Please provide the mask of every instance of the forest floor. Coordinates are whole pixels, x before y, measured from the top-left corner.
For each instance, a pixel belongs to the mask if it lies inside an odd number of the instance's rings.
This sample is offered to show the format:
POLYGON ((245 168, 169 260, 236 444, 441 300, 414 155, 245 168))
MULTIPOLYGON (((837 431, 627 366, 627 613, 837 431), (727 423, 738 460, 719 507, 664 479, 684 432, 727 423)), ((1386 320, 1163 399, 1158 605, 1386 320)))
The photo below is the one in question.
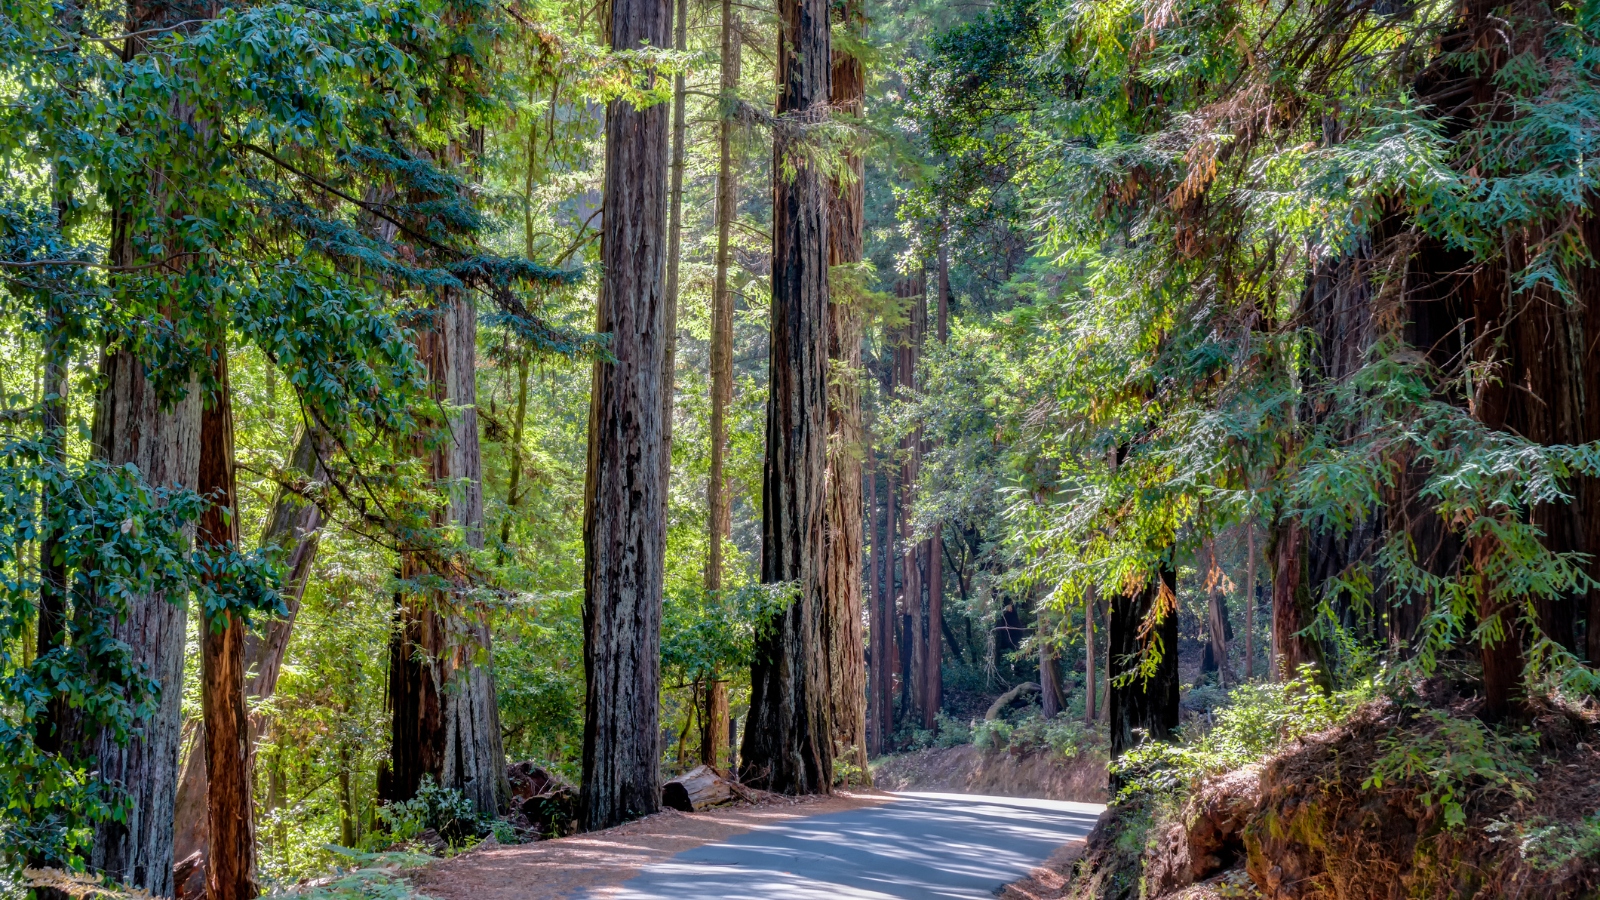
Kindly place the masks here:
POLYGON ((489 845, 427 867, 411 879, 418 893, 443 900, 546 900, 592 898, 615 900, 785 900, 789 898, 894 898, 916 900, 929 896, 983 900, 1000 895, 1020 900, 1036 893, 1006 887, 1050 882, 1067 859, 1076 858, 1103 808, 1094 804, 953 794, 857 792, 799 801, 778 801, 691 814, 666 812, 606 831, 517 846, 489 845))

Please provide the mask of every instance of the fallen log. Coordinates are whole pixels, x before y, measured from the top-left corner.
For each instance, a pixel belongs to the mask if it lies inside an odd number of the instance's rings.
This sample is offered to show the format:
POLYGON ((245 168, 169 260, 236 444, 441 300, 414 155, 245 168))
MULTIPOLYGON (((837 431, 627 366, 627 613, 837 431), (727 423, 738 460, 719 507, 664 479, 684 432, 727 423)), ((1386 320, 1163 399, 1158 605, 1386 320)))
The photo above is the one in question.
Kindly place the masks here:
POLYGON ((662 805, 668 808, 686 812, 698 811, 731 802, 738 798, 738 793, 734 785, 709 766, 702 765, 663 784, 662 805))

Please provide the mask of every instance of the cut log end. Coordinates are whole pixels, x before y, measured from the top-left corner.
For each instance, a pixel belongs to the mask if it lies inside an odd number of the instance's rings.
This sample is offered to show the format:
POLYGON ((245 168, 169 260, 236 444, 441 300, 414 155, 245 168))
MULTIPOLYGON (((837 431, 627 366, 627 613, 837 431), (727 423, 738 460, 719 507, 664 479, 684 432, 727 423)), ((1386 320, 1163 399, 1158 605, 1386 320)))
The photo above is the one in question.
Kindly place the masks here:
POLYGON ((726 804, 737 800, 739 796, 735 786, 709 766, 701 765, 680 776, 665 783, 662 792, 662 805, 667 808, 687 812, 694 812, 726 804))

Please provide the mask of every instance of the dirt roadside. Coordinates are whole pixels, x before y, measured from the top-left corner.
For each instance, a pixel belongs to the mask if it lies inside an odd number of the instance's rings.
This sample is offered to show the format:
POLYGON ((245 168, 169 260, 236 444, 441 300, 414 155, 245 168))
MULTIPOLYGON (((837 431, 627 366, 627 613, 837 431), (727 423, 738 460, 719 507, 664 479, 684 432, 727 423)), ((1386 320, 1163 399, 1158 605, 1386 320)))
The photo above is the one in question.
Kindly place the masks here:
POLYGON ((428 865, 410 879, 421 894, 441 900, 563 900, 588 895, 604 895, 638 873, 640 868, 669 858, 678 853, 782 821, 878 805, 893 798, 878 792, 855 792, 757 805, 744 805, 696 813, 666 811, 608 830, 522 845, 504 846, 490 842, 462 855, 428 865))

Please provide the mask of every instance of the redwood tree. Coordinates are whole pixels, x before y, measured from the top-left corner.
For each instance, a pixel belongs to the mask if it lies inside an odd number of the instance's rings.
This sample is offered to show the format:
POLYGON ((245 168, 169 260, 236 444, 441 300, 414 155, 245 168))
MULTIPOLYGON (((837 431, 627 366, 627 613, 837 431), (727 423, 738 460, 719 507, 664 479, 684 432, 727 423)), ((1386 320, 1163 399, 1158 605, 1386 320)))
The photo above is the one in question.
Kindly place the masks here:
POLYGON ((751 672, 751 703, 741 751, 741 777, 748 783, 783 793, 827 792, 831 786, 833 755, 823 609, 824 515, 827 442, 829 182, 816 161, 807 157, 803 133, 828 114, 832 63, 829 12, 826 0, 781 0, 779 5, 778 96, 774 149, 773 256, 766 445, 763 479, 762 582, 795 584, 795 600, 760 631, 751 672))
MULTIPOLYGON (((665 259, 667 107, 660 104, 640 109, 624 98, 608 104, 601 259, 603 266, 596 331, 610 334, 609 359, 595 361, 590 410, 584 537, 586 555, 584 616, 586 689, 580 822, 588 830, 602 829, 659 810, 658 721, 660 630, 665 544, 663 457, 666 452, 663 390, 666 305, 661 276, 665 259)), ((668 0, 615 0, 611 7, 610 38, 615 50, 669 46, 672 15, 668 0)))
POLYGON ((1140 733, 1148 740, 1170 740, 1179 725, 1179 685, 1177 639, 1176 575, 1170 562, 1164 562, 1159 571, 1137 592, 1127 593, 1111 599, 1108 659, 1110 755, 1114 759, 1141 742, 1140 733), (1146 661, 1153 662, 1153 671, 1140 671, 1146 661))
MULTIPOLYGON (((858 298, 841 293, 828 298, 828 434, 822 594, 833 742, 837 753, 848 755, 867 778, 866 680, 862 623, 862 559, 863 527, 861 452, 863 439, 859 379, 861 364, 862 312, 858 298)), ((828 231, 828 260, 830 267, 860 264, 863 253, 863 161, 858 151, 845 156, 845 171, 831 180, 828 231)), ((854 117, 862 116, 864 96, 863 61, 847 50, 832 51, 831 102, 836 111, 854 117)), ((843 27, 860 34, 866 22, 860 0, 845 4, 843 27)))

